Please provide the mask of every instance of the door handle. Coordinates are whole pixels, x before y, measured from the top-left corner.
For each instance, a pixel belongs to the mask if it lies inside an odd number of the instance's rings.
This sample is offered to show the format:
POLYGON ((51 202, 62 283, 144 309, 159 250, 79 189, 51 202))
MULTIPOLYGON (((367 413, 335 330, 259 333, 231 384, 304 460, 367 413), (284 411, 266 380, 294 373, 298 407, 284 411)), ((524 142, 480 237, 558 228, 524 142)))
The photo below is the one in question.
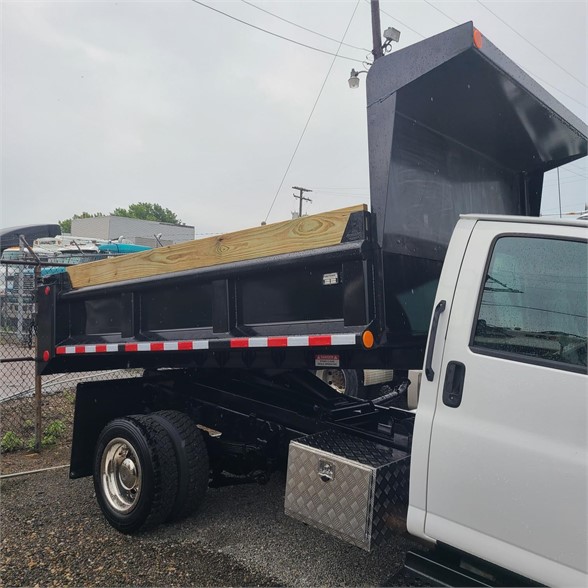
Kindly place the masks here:
POLYGON ((447 365, 443 393, 443 402, 447 407, 456 408, 460 405, 462 398, 465 376, 465 366, 463 363, 455 361, 450 361, 447 365))
POLYGON ((425 374, 428 381, 433 381, 434 377, 434 371, 432 368, 432 361, 436 338, 437 329, 440 316, 444 311, 446 307, 446 300, 441 300, 437 305, 434 311, 430 335, 428 348, 425 365, 425 374))

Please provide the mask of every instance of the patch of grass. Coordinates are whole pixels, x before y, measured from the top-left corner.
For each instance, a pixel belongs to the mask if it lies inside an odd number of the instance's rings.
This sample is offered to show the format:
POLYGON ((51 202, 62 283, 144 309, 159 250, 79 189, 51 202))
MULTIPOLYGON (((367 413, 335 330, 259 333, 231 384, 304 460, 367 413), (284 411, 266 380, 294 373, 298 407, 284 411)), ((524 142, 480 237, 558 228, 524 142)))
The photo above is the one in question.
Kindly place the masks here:
POLYGON ((76 396, 74 391, 69 390, 64 393, 64 397, 68 403, 69 402, 71 405, 75 405, 76 396))
POLYGON ((25 446, 24 440, 12 431, 7 431, 0 440, 0 452, 8 452, 15 451, 21 449, 25 446))
MULTIPOLYGON (((67 428, 63 421, 59 420, 53 420, 46 427, 43 435, 41 439, 41 447, 46 447, 55 445, 60 437, 66 432, 67 428)), ((35 437, 33 436, 28 438, 26 444, 26 448, 30 450, 36 449, 35 437)), ((22 448, 25 444, 23 440, 15 436, 16 438, 20 440, 20 446, 14 448, 17 449, 22 448)))
POLYGON ((63 421, 59 420, 54 420, 49 423, 45 429, 41 442, 43 447, 56 444, 58 439, 64 434, 67 428, 63 421))

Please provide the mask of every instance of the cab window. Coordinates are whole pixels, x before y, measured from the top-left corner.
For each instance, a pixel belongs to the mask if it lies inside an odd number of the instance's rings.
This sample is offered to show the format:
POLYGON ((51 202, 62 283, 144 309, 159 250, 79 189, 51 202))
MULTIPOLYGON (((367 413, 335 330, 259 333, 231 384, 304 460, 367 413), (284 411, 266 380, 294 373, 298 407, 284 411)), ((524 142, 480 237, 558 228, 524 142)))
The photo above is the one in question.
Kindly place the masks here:
POLYGON ((529 361, 586 372, 587 361, 588 301, 588 259, 587 242, 537 237, 504 236, 496 241, 484 282, 471 345, 473 351, 500 355, 516 360, 529 361))

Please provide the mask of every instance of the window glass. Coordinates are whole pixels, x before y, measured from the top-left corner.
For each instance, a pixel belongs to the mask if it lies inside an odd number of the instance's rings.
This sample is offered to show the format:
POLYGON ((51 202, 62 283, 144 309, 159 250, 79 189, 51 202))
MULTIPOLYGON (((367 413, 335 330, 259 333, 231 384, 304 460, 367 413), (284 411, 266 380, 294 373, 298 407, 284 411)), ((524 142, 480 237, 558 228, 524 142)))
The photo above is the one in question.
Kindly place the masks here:
POLYGON ((586 242, 526 237, 503 237, 496 242, 488 272, 486 276, 473 342, 473 346, 577 366, 587 366, 588 294, 588 262, 586 242))

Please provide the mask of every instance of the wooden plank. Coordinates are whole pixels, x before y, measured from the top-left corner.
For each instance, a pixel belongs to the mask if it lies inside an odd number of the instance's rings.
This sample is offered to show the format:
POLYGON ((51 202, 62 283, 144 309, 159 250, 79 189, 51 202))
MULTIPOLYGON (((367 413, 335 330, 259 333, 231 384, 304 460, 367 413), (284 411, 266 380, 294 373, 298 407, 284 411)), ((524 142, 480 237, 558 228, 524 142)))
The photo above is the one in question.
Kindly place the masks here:
POLYGON ((351 207, 217 236, 178 244, 146 251, 73 266, 67 269, 74 289, 128 280, 258 258, 336 245, 341 242, 349 217, 352 213, 366 210, 365 204, 351 207))

